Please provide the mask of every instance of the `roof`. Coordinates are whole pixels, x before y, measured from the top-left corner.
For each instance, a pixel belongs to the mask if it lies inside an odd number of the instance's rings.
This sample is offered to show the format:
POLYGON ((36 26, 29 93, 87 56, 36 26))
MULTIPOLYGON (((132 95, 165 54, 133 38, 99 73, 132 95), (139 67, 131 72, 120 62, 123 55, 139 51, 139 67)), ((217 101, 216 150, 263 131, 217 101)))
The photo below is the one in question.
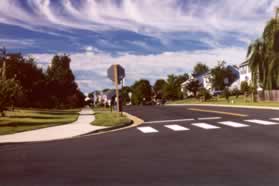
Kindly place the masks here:
POLYGON ((107 91, 103 94, 106 95, 108 99, 111 99, 114 95, 115 97, 116 93, 115 90, 111 90, 107 91))
POLYGON ((239 67, 248 66, 249 63, 247 59, 246 61, 245 61, 239 65, 239 67))

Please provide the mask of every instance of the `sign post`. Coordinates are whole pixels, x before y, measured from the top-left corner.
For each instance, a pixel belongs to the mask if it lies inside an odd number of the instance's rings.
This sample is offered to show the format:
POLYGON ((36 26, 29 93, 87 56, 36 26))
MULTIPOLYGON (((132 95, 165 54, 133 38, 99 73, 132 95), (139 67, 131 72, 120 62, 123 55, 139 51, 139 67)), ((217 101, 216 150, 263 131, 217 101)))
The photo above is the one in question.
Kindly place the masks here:
POLYGON ((119 92, 118 85, 119 81, 118 83, 118 70, 117 65, 113 65, 114 69, 114 78, 115 82, 114 80, 116 92, 117 104, 117 112, 120 112, 119 96, 119 92))
POLYGON ((125 69, 121 66, 118 64, 113 64, 115 65, 111 65, 109 69, 107 70, 107 74, 108 78, 112 80, 114 82, 115 86, 116 97, 117 103, 117 111, 120 112, 120 105, 119 90, 118 86, 120 83, 121 81, 122 83, 125 76, 125 69))

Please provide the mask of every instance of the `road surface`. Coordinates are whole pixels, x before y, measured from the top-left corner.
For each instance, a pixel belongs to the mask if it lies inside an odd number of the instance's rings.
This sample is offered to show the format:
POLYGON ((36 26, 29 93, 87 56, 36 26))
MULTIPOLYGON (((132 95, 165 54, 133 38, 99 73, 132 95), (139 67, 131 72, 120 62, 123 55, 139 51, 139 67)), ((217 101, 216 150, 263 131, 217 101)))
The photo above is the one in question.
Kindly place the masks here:
POLYGON ((83 185, 110 186, 127 185, 186 186, 208 186, 279 186, 279 111, 249 109, 191 106, 168 107, 154 106, 140 106, 124 108, 130 113, 142 118, 146 123, 138 127, 112 133, 62 141, 19 145, 0 145, 0 185, 10 186, 19 185, 38 185, 42 186, 51 185, 83 185))

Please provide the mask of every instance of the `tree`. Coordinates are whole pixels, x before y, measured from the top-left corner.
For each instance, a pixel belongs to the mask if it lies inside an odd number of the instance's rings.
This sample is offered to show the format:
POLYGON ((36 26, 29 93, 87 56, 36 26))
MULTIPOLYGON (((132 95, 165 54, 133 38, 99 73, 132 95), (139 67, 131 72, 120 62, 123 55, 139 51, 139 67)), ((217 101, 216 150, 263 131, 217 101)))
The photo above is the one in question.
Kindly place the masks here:
POLYGON ((249 46, 247 54, 249 66, 252 72, 252 78, 253 86, 256 87, 257 87, 258 83, 259 82, 263 83, 266 87, 267 77, 267 68, 268 68, 265 63, 264 48, 264 44, 261 40, 257 40, 249 46))
POLYGON ((178 76, 176 76, 172 74, 173 75, 169 75, 167 79, 167 83, 165 87, 164 85, 163 94, 163 98, 164 98, 168 100, 175 100, 181 98, 183 96, 181 90, 181 85, 179 81, 178 83, 178 76))
POLYGON ((137 105, 142 104, 146 101, 150 101, 151 100, 152 92, 152 88, 148 80, 146 80, 142 79, 142 80, 137 81, 133 84, 131 88, 132 88, 132 100, 133 104, 137 105))
POLYGON ((124 86, 121 90, 122 103, 125 105, 126 104, 130 102, 131 101, 129 96, 129 92, 132 92, 132 89, 130 87, 126 86, 124 86))
MULTIPOLYGON (((10 54, 5 58, 6 64, 6 78, 9 79, 14 78, 22 87, 21 97, 24 97, 24 100, 14 103, 17 105, 15 106, 20 106, 31 107, 38 102, 40 95, 41 94, 36 94, 35 85, 40 81, 44 81, 45 79, 45 75, 42 70, 43 69, 38 68, 33 58, 25 58, 20 54, 10 54)), ((0 64, 4 62, 0 60, 0 64)))
POLYGON ((211 77, 211 79, 212 87, 217 90, 224 90, 226 86, 228 86, 235 81, 237 77, 236 76, 231 70, 228 66, 225 66, 226 63, 224 61, 220 61, 217 66, 211 70, 212 79, 211 77), (225 81, 226 79, 227 81, 227 82, 225 81))
POLYGON ((212 96, 211 95, 207 89, 202 87, 202 88, 199 89, 199 96, 202 97, 203 101, 207 101, 207 100, 211 99, 212 96))
POLYGON ((265 90, 270 90, 279 88, 279 44, 279 26, 278 19, 271 19, 267 24, 265 28, 263 33, 262 38, 258 39, 252 43, 248 48, 247 56, 250 68, 252 72, 252 78, 254 90, 260 85, 265 90))
POLYGON ((171 100, 175 100, 183 98, 183 94, 181 90, 181 84, 189 79, 189 76, 186 72, 185 74, 176 76, 176 75, 173 74, 169 75, 168 76, 166 83, 166 84, 163 89, 163 98, 171 100))
POLYGON ((205 64, 199 62, 199 63, 196 64, 194 68, 193 73, 195 76, 199 76, 204 74, 208 72, 209 72, 209 67, 205 64))
POLYGON ((164 88, 167 84, 167 83, 164 79, 160 79, 156 81, 153 87, 153 89, 155 93, 156 98, 161 99, 163 95, 164 88))
POLYGON ((0 112, 1 116, 4 116, 4 112, 8 107, 13 106, 14 102, 15 99, 18 93, 20 92, 21 88, 18 82, 14 79, 9 79, 7 80, 0 80, 0 112))
POLYGON ((193 80, 190 80, 188 84, 186 86, 186 90, 187 90, 193 93, 195 98, 197 95, 198 90, 201 88, 201 85, 199 81, 195 79, 191 79, 193 80))
MULTIPOLYGON (((52 60, 51 65, 47 70, 48 88, 48 93, 51 97, 51 103, 59 107, 71 107, 71 100, 70 98, 75 95, 79 95, 80 93, 77 85, 75 82, 75 78, 70 68, 70 64, 71 60, 69 56, 65 55, 55 55, 52 60), (57 104, 58 101, 58 106, 57 104)), ((76 96, 80 98, 82 97, 80 96, 76 96)))

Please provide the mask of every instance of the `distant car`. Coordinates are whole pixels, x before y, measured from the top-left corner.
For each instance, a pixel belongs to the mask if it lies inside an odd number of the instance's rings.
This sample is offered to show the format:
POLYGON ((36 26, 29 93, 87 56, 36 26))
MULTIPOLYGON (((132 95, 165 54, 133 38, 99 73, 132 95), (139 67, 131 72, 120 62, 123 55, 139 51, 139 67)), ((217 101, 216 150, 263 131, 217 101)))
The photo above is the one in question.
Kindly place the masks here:
POLYGON ((156 105, 156 101, 155 103, 152 99, 151 101, 145 101, 141 104, 146 105, 156 105))
POLYGON ((213 91, 212 94, 213 96, 217 96, 222 94, 224 92, 220 90, 215 90, 217 91, 213 91))

